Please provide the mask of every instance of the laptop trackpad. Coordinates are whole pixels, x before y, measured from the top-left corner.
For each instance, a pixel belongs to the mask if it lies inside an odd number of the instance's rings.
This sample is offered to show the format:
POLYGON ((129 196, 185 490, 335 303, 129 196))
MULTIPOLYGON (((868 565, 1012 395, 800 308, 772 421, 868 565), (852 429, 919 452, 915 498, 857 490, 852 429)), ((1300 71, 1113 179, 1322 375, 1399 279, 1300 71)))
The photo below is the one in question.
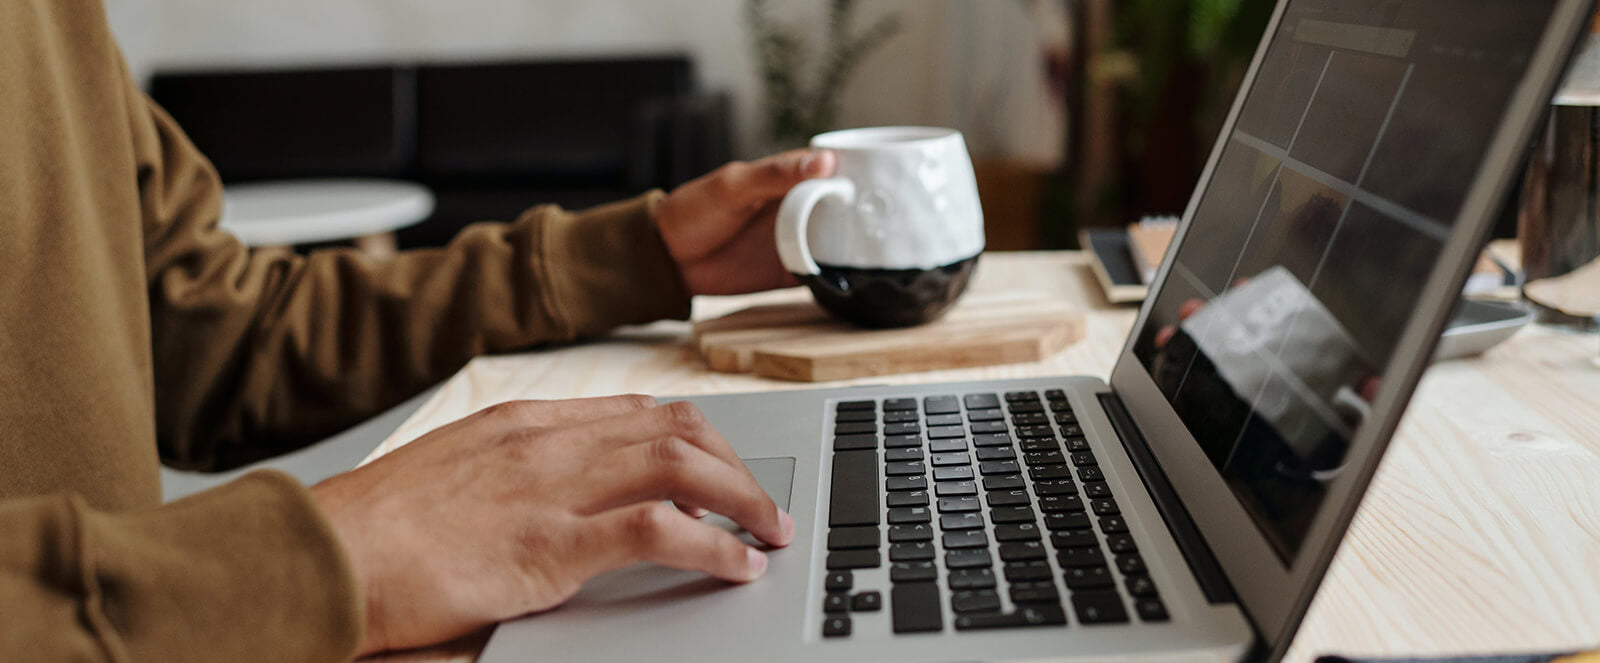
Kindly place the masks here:
MULTIPOLYGON (((788 510, 791 496, 793 477, 796 460, 792 456, 772 458, 742 459, 744 463, 761 487, 781 509, 788 510)), ((743 529, 729 519, 717 514, 706 516, 705 521, 734 533, 743 533, 743 529)), ((752 536, 743 536, 747 543, 756 543, 752 536)))

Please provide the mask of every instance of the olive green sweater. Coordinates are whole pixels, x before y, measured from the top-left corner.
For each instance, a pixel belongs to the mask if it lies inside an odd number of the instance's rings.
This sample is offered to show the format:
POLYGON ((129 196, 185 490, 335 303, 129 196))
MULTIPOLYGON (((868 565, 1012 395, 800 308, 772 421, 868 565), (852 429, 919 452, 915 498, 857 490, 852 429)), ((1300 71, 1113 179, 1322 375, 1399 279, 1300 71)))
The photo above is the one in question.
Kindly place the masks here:
POLYGON ((284 475, 264 471, 172 504, 160 505, 158 461, 189 468, 224 468, 294 448, 353 424, 448 375, 475 354, 569 339, 624 324, 688 315, 688 296, 650 218, 659 194, 575 214, 550 207, 533 208, 514 223, 473 225, 445 249, 407 252, 386 261, 339 249, 304 256, 254 254, 217 227, 222 189, 216 174, 167 116, 136 89, 118 53, 99 0, 6 0, 0 3, 0 659, 36 661, 329 661, 350 658, 362 635, 362 604, 335 536, 304 488, 284 475))

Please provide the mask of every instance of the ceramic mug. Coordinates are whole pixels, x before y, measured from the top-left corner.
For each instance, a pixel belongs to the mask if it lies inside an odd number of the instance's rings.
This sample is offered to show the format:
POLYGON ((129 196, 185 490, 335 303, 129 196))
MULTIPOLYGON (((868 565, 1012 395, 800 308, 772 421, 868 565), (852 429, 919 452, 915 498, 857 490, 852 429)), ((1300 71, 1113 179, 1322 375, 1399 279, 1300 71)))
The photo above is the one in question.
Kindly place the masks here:
POLYGON ((942 316, 964 291, 984 245, 983 219, 973 169, 962 135, 954 129, 923 127, 874 127, 822 133, 812 139, 812 148, 832 150, 838 158, 835 177, 805 181, 794 187, 781 204, 777 220, 777 247, 783 265, 810 288, 819 304, 835 316, 868 327, 898 327, 924 323, 942 316))

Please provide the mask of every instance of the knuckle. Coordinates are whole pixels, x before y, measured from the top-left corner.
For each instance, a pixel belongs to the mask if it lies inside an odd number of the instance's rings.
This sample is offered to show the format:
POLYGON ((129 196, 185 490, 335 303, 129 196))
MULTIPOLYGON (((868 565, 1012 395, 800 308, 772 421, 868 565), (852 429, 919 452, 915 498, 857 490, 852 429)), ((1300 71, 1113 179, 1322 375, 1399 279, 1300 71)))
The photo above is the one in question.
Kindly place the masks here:
POLYGON ((669 515, 666 511, 671 508, 663 503, 657 503, 638 508, 630 514, 625 523, 626 537, 641 551, 651 550, 658 547, 662 538, 670 526, 669 515))
POLYGON ((655 398, 651 396, 643 394, 626 394, 619 397, 625 401, 625 405, 631 410, 647 410, 656 407, 658 404, 655 398))
POLYGON ((692 434, 702 431, 707 425, 705 417, 701 410, 692 403, 685 401, 677 401, 662 407, 663 413, 676 430, 683 433, 692 434))
POLYGON ((650 443, 649 451, 651 459, 656 467, 666 470, 670 475, 679 472, 687 463, 693 448, 686 440, 675 436, 672 436, 650 443))
POLYGON ((485 416, 497 419, 520 420, 527 420, 532 418, 533 413, 537 406, 536 401, 514 400, 497 403, 485 408, 482 412, 485 416))

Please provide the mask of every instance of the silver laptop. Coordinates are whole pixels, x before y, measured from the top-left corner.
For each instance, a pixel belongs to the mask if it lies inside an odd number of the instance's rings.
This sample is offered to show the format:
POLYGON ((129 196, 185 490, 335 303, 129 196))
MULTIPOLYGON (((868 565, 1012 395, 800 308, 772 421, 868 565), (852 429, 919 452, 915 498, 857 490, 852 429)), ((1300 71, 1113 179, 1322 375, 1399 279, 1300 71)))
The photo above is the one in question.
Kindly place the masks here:
POLYGON ((1592 6, 1592 0, 1281 0, 1146 302, 1108 382, 1085 377, 839 389, 694 398, 798 525, 793 545, 773 552, 767 576, 747 586, 730 586, 697 574, 641 565, 596 578, 562 608, 500 626, 483 661, 880 661, 1276 659, 1285 651, 1332 558, 1446 320, 1592 6))

